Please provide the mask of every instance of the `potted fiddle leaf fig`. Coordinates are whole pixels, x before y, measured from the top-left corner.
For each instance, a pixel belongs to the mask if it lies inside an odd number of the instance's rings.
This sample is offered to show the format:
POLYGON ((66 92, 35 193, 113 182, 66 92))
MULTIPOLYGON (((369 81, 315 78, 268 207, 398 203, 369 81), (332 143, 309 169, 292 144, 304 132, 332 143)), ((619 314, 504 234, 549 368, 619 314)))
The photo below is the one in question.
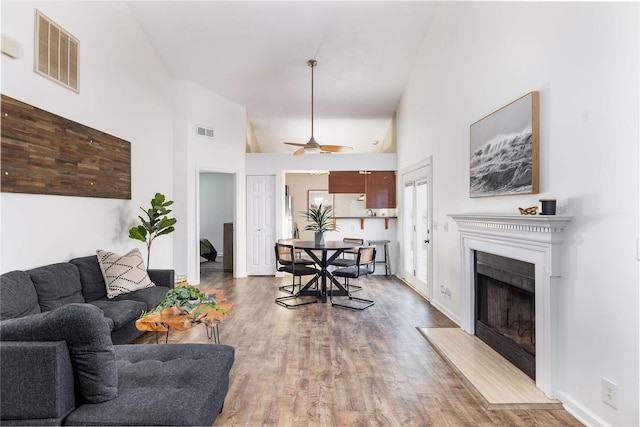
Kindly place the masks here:
POLYGON ((172 212, 168 207, 175 202, 166 199, 164 195, 160 193, 156 193, 153 199, 151 199, 151 207, 146 210, 140 206, 140 209, 147 215, 146 219, 141 216, 138 216, 142 224, 132 227, 129 231, 129 237, 146 243, 148 255, 147 262, 147 268, 149 268, 150 254, 150 250, 152 242, 156 237, 168 234, 176 230, 174 226, 178 219, 168 217, 167 215, 172 212))
POLYGON ((316 208, 309 208, 308 212, 302 212, 303 216, 313 223, 305 226, 304 230, 310 231, 314 231, 315 235, 315 243, 318 245, 324 245, 324 232, 333 231, 337 229, 334 222, 331 218, 332 218, 333 209, 331 205, 325 206, 321 204, 316 208))

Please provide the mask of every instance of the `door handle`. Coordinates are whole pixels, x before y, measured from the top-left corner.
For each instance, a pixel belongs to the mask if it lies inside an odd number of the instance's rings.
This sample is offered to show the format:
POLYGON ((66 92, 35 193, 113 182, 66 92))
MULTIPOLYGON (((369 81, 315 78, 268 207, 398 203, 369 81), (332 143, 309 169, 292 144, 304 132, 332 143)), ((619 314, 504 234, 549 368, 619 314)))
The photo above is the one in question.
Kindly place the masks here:
POLYGON ((424 240, 425 245, 426 244, 429 244, 430 242, 430 240, 426 239, 428 240, 424 240))

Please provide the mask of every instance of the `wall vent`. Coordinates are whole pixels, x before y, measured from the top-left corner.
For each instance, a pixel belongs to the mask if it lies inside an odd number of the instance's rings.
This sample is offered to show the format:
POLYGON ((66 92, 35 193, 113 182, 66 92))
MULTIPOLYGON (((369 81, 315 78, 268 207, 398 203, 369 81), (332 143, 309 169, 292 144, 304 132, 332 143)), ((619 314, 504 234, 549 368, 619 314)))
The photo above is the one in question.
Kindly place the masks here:
POLYGON ((35 72, 52 80, 57 83, 74 91, 79 93, 79 41, 68 32, 44 15, 38 10, 36 10, 35 37, 35 51, 34 64, 35 72))
POLYGON ((213 138, 214 136, 214 129, 201 126, 197 126, 196 129, 196 134, 199 136, 207 137, 209 138, 213 138))

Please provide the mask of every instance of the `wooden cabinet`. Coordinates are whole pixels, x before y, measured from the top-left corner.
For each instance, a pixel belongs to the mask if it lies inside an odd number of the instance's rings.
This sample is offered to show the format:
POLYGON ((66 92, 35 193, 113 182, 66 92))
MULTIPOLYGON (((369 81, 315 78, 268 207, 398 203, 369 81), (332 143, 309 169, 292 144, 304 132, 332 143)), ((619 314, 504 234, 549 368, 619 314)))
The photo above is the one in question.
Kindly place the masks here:
POLYGON ((370 209, 396 208, 396 192, 395 171, 332 171, 329 173, 328 188, 329 193, 336 194, 344 193, 359 194, 365 193, 365 208, 370 209))
POLYGON ((329 173, 328 188, 329 193, 365 193, 365 179, 366 175, 362 174, 358 171, 332 171, 329 173))
POLYGON ((231 272, 233 271, 233 223, 223 223, 223 270, 231 272))
POLYGON ((370 209, 396 208, 396 192, 395 171, 370 171, 366 176, 365 208, 370 209))

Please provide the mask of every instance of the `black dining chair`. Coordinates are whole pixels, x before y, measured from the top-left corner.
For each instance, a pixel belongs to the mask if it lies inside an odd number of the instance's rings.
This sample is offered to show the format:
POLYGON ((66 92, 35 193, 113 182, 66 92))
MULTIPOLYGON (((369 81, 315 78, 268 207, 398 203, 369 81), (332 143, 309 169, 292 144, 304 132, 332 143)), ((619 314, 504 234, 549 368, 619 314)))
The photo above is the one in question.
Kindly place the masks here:
MULTIPOLYGON (((306 258, 302 257, 302 251, 294 248, 294 259, 297 265, 312 266, 315 264, 313 260, 306 258)), ((284 265, 291 262, 289 256, 288 251, 283 251, 280 256, 280 264, 276 263, 277 271, 286 271, 282 269, 284 265)), ((291 285, 283 285, 279 287, 279 290, 290 294, 294 294, 296 284, 294 275, 293 280, 291 285)), ((278 243, 291 245, 297 241, 300 241, 300 239, 292 238, 290 239, 278 239, 278 243)), ((298 285, 301 289, 301 276, 298 276, 298 285)))
POLYGON ((312 299, 297 303, 291 304, 286 301, 293 299, 298 299, 303 289, 302 284, 302 276, 313 276, 311 280, 304 287, 309 289, 314 286, 317 293, 317 286, 320 270, 311 266, 303 261, 299 262, 295 254, 295 250, 293 245, 280 243, 276 243, 275 247, 276 267, 278 271, 285 272, 292 275, 292 291, 286 290, 283 291, 293 295, 276 298, 275 302, 288 308, 296 307, 317 302, 317 298, 312 299), (299 288, 297 293, 295 292, 296 276, 299 281, 299 288))
POLYGON ((344 278, 344 284, 347 294, 348 300, 355 303, 349 304, 342 302, 335 302, 333 296, 333 290, 334 284, 331 280, 330 298, 332 305, 357 310, 363 310, 374 304, 374 301, 362 298, 353 297, 351 288, 355 286, 350 284, 350 279, 357 279, 361 276, 365 276, 375 272, 375 266, 376 248, 372 246, 358 248, 355 265, 336 269, 331 274, 335 277, 340 277, 344 278))
MULTIPOLYGON (((357 247, 350 249, 345 249, 340 257, 334 260, 331 265, 338 268, 343 267, 350 267, 356 265, 357 261, 356 259, 358 251, 357 247)), ((364 245, 364 239, 354 238, 343 238, 343 242, 357 244, 361 246, 364 245)), ((353 292, 361 290, 361 286, 355 285, 351 286, 353 292)))
MULTIPOLYGON (((347 267, 351 266, 356 265, 356 258, 358 251, 358 247, 350 249, 344 249, 342 256, 334 260, 331 265, 338 267, 347 267)), ((343 238, 343 243, 351 243, 356 244, 360 246, 364 245, 364 239, 354 238, 343 238)))

